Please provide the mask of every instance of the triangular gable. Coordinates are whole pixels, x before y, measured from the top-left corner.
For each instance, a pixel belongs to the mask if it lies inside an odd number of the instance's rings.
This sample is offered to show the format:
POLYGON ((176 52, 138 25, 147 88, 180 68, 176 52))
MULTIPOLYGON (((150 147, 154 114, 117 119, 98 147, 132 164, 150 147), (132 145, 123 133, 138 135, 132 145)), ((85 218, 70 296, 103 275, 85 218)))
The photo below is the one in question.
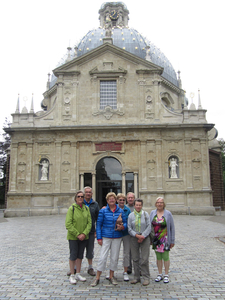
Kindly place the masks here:
POLYGON ((55 76, 59 76, 61 74, 70 74, 79 75, 80 72, 74 70, 74 66, 82 65, 83 63, 87 63, 87 61, 91 60, 107 52, 110 52, 114 54, 139 65, 143 66, 147 69, 152 72, 156 72, 161 75, 163 72, 163 68, 158 66, 151 62, 141 58, 129 52, 109 43, 106 43, 102 45, 79 57, 75 58, 53 70, 53 72, 55 76))

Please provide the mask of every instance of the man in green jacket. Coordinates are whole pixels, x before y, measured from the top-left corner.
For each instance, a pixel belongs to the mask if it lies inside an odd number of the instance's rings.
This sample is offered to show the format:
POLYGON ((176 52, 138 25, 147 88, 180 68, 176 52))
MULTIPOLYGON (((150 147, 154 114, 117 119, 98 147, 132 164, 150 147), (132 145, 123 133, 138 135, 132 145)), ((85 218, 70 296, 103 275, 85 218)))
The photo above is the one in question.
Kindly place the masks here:
POLYGON ((78 191, 75 196, 75 202, 68 210, 66 217, 65 224, 68 231, 67 234, 67 238, 69 242, 70 254, 69 262, 71 275, 70 276, 70 283, 75 285, 77 280, 86 281, 86 278, 80 275, 81 265, 83 257, 84 252, 92 225, 92 221, 90 211, 88 207, 83 204, 84 197, 84 193, 82 191, 78 191), (74 269, 76 263, 76 269, 77 271, 75 276, 74 269))

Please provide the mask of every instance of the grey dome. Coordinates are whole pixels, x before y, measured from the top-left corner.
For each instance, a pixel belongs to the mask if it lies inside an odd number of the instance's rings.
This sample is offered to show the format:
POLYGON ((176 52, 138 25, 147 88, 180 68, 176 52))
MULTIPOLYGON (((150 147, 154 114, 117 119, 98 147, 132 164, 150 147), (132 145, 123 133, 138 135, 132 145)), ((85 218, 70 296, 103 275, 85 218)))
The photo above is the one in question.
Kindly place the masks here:
MULTIPOLYGON (((112 33, 113 45, 123 49, 145 60, 146 52, 146 46, 150 46, 150 56, 152 63, 153 63, 165 69, 164 70, 162 76, 163 77, 178 87, 178 82, 177 78, 176 73, 172 65, 165 55, 156 46, 141 35, 137 30, 130 28, 113 28, 112 33)), ((105 36, 105 29, 101 28, 91 30, 82 38, 77 47, 77 58, 87 53, 103 44, 103 39, 105 36)), ((67 56, 66 54, 59 64, 60 65, 65 64, 67 56)), ((50 86, 53 86, 56 80, 55 76, 52 76, 52 80, 50 86)), ((71 54, 71 59, 75 58, 74 57, 74 53, 71 54)))
MULTIPOLYGON (((124 2, 110 2, 111 5, 116 6, 122 5, 124 8, 125 9, 127 9, 127 7, 124 2)), ((105 2, 101 5, 100 10, 105 8, 106 5, 107 7, 108 3, 109 2, 105 2)))

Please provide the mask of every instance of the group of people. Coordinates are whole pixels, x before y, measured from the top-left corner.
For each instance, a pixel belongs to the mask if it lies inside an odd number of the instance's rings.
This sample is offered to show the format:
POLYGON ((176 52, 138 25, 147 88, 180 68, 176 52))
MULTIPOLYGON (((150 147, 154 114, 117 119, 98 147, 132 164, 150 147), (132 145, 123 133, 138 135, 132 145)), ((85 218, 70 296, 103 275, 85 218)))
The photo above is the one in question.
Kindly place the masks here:
POLYGON ((67 238, 69 242, 70 255, 69 260, 70 271, 67 274, 71 284, 76 284, 77 280, 86 281, 86 278, 80 274, 81 266, 85 248, 88 261, 88 275, 95 276, 91 284, 92 288, 99 284, 101 274, 106 268, 107 259, 110 252, 109 267, 109 274, 105 277, 114 285, 118 285, 117 279, 114 277, 114 273, 117 269, 121 243, 123 243, 123 253, 124 281, 129 281, 129 276, 132 272, 132 266, 133 264, 134 277, 130 284, 135 284, 141 281, 141 275, 143 280, 142 285, 147 286, 150 282, 149 260, 150 244, 155 251, 158 270, 158 275, 155 279, 156 282, 164 281, 164 283, 169 283, 169 251, 173 248, 175 241, 175 230, 173 218, 171 212, 165 209, 164 199, 161 197, 157 198, 155 203, 156 209, 149 214, 143 210, 143 200, 138 198, 136 200, 134 194, 130 192, 126 196, 120 193, 117 195, 112 192, 108 193, 106 197, 107 205, 100 210, 97 202, 92 199, 92 189, 85 186, 84 191, 78 191, 75 196, 75 203, 69 208, 66 218, 67 238), (98 243, 101 247, 100 254, 97 266, 97 272, 94 271, 92 264, 94 253, 94 246, 95 236, 98 243), (165 273, 163 276, 163 260, 164 262, 165 273))

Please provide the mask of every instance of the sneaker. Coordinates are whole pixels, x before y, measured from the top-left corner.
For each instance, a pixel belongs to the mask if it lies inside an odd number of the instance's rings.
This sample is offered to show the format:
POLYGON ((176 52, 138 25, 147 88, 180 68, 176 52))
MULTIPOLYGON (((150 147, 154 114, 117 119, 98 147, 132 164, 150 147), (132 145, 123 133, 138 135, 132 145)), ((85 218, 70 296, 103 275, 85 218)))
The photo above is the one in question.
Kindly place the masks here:
POLYGON ((143 284, 141 285, 145 286, 149 285, 149 280, 144 280, 143 284))
POLYGON ((110 277, 109 273, 107 276, 106 274, 106 278, 108 281, 110 277))
POLYGON ((123 274, 124 278, 124 281, 129 281, 129 277, 127 273, 128 272, 124 272, 123 274))
POLYGON ((81 281, 86 281, 86 278, 77 273, 75 276, 76 280, 81 281))
POLYGON ((92 276, 96 276, 96 274, 93 268, 89 268, 91 269, 88 269, 88 274, 92 276))
POLYGON ((113 277, 108 280, 112 283, 110 284, 117 285, 118 285, 118 283, 115 277, 113 277))
POLYGON ((94 287, 99 284, 100 280, 99 282, 99 279, 95 278, 94 279, 91 284, 92 287, 94 287))
POLYGON ((130 270, 129 268, 127 271, 127 274, 132 274, 132 269, 130 270))
POLYGON ((71 274, 69 278, 70 283, 72 284, 76 284, 77 280, 76 282, 75 275, 73 274, 71 274))
POLYGON ((131 284, 138 284, 136 283, 140 282, 140 278, 139 280, 137 279, 133 279, 131 282, 131 284))
MULTIPOLYGON (((67 276, 70 276, 71 274, 70 269, 67 273, 67 276)), ((74 269, 74 274, 76 274, 76 269, 74 269)))

